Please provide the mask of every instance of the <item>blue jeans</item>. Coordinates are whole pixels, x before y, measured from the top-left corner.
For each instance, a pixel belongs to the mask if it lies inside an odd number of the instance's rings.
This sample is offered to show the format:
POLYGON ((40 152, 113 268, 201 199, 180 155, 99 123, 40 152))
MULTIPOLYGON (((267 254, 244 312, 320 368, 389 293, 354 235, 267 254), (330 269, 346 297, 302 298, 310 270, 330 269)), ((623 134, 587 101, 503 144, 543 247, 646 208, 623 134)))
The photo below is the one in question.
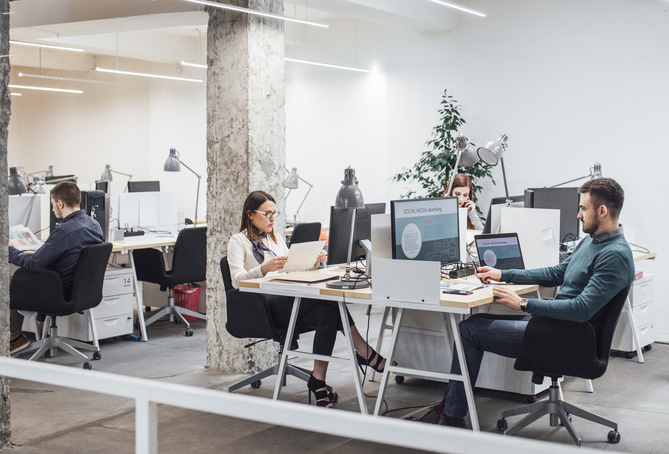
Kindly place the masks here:
MULTIPOLYGON (((458 324, 459 328, 472 387, 475 385, 479 372, 484 352, 488 351, 509 358, 517 357, 527 324, 531 316, 506 316, 487 314, 476 314, 458 324)), ((444 395, 445 401, 444 413, 453 418, 462 418, 467 414, 468 406, 463 382, 451 380, 444 395)), ((451 373, 456 374, 461 373, 457 352, 454 344, 451 373)))

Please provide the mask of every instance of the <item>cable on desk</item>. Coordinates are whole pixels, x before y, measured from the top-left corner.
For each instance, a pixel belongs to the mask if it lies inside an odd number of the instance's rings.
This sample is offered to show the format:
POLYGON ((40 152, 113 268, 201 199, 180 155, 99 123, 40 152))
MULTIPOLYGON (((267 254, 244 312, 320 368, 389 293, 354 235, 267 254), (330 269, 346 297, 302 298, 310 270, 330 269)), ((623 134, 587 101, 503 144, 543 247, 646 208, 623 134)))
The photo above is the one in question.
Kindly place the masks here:
POLYGON ((627 243, 631 246, 633 246, 639 249, 633 249, 633 252, 640 252, 648 254, 651 252, 650 250, 642 246, 629 242, 627 243))
POLYGON ((390 410, 391 409, 387 409, 383 414, 382 412, 381 416, 385 416, 390 413, 404 410, 408 410, 420 408, 428 408, 433 407, 439 404, 439 401, 425 405, 412 406, 406 407, 402 407, 390 410))
POLYGON ((171 234, 172 232, 165 230, 152 230, 138 225, 134 225, 133 228, 136 227, 139 229, 153 233, 164 234, 171 234))

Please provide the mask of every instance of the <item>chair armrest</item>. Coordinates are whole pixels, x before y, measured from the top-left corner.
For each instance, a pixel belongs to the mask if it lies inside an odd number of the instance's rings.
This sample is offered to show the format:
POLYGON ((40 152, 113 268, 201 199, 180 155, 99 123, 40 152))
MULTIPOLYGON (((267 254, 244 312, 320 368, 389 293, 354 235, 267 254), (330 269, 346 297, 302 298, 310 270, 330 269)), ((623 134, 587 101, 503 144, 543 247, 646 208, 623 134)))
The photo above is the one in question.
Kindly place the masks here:
POLYGON ((162 252, 156 249, 137 249, 132 251, 135 268, 137 275, 137 279, 141 281, 153 283, 161 285, 166 276, 164 257, 162 252))
POLYGON ((596 378, 589 375, 596 375, 599 368, 597 353, 597 344, 595 330, 590 322, 580 323, 549 318, 541 316, 535 316, 530 319, 524 335, 519 353, 514 366, 515 370, 531 371, 538 375, 557 377, 565 375, 586 378, 596 378))
POLYGON ((10 309, 34 311, 41 313, 50 313, 50 311, 56 304, 65 305, 62 282, 60 276, 57 272, 50 270, 42 270, 32 271, 21 268, 16 271, 10 283, 10 309))
POLYGON ((227 314, 226 329, 233 337, 240 338, 271 338, 277 341, 281 338, 280 334, 274 325, 268 305, 264 298, 258 294, 241 292, 237 289, 232 289, 227 294, 226 308, 227 314))

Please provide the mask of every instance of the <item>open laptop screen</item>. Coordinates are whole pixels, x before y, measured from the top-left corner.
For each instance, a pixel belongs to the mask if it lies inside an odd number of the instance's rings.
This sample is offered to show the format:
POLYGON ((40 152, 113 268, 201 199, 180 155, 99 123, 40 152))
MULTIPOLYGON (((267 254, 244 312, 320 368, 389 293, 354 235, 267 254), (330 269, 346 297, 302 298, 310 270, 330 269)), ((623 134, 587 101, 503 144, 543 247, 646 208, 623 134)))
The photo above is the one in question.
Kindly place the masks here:
POLYGON ((521 269, 525 268, 517 233, 507 233, 503 234, 476 235, 475 240, 479 258, 480 266, 489 266, 500 270, 521 269))

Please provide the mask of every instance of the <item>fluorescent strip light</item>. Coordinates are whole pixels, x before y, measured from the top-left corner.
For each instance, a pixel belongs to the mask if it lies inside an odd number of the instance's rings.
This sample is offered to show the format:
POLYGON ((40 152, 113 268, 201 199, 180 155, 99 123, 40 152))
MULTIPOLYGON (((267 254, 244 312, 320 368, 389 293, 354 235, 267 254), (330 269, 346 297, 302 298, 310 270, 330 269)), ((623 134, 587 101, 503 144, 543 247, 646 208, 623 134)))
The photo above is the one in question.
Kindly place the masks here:
POLYGON ((203 68, 205 69, 209 67, 205 64, 189 63, 190 62, 181 61, 181 65, 186 66, 199 68, 203 68))
POLYGON ((185 81, 203 83, 203 80, 186 78, 167 76, 143 73, 124 71, 96 67, 96 71, 118 74, 154 78, 185 81))
POLYGON ((20 93, 10 93, 12 97, 13 96, 22 96, 22 94, 20 93))
POLYGON ((73 93, 80 94, 84 92, 80 90, 59 89, 57 88, 39 87, 31 86, 13 85, 11 84, 7 87, 12 88, 27 89, 32 90, 49 91, 69 93, 73 93))
POLYGON ((56 80, 69 81, 89 83, 103 84, 116 85, 128 85, 126 84, 122 84, 113 82, 99 81, 83 79, 69 78, 51 76, 37 75, 32 74, 18 73, 18 77, 28 77, 35 78, 56 80))
POLYGON ((310 61, 291 58, 285 58, 286 61, 300 63, 313 65, 333 68, 354 71, 359 72, 370 73, 371 70, 362 69, 344 66, 328 64, 324 63, 310 61))
POLYGON ((279 19, 287 21, 316 26, 325 28, 329 28, 329 25, 324 23, 309 21, 271 13, 269 13, 252 9, 234 6, 222 3, 204 0, 185 0, 185 1, 229 10, 251 14, 267 17, 279 19))
POLYGON ((60 46, 43 44, 34 43, 18 41, 10 40, 9 42, 12 44, 22 45, 34 47, 47 48, 52 49, 69 51, 84 52, 84 49, 78 48, 60 46))
POLYGON ((483 12, 469 8, 463 6, 455 3, 448 2, 441 0, 430 0, 439 4, 459 10, 465 12, 476 15, 482 17, 487 17, 487 14, 483 12))

